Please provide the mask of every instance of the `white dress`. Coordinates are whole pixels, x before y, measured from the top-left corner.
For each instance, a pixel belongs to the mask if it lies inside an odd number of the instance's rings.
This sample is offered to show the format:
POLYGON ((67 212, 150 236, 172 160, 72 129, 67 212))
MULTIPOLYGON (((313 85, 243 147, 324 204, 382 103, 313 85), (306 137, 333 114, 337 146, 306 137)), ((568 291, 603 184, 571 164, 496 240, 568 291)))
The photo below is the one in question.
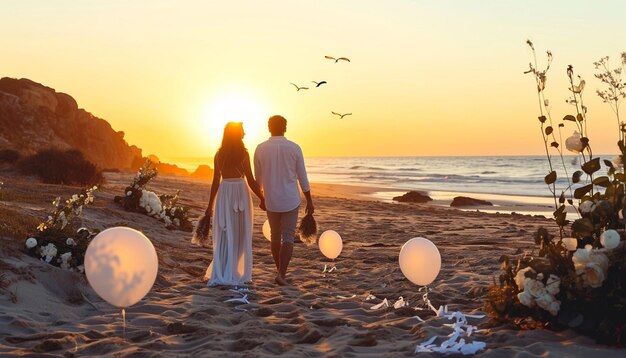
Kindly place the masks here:
POLYGON ((241 285, 251 281, 252 265, 252 231, 253 209, 250 191, 244 178, 230 178, 222 180, 217 194, 213 218, 212 236, 213 246, 213 260, 206 271, 205 278, 209 279, 208 286, 223 285, 241 285))

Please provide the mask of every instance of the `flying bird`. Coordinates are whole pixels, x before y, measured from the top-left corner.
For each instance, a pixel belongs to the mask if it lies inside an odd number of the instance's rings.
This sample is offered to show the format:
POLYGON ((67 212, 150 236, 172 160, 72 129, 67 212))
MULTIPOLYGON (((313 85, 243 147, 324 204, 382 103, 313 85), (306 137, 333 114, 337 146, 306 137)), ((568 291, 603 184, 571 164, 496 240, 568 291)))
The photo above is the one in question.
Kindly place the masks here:
POLYGON ((343 60, 349 62, 351 61, 349 59, 345 57, 335 58, 331 56, 325 56, 326 59, 334 60, 335 62, 336 63, 341 60, 343 60))
POLYGON ((307 90, 310 88, 306 87, 300 87, 297 85, 293 83, 289 83, 296 87, 297 91, 301 90, 302 89, 307 90))
POLYGON ((341 114, 333 111, 331 113, 334 115, 340 116, 340 120, 341 119, 345 116, 352 115, 352 113, 341 114))
POLYGON ((327 84, 327 82, 325 81, 315 82, 317 81, 312 81, 315 85, 316 83, 316 87, 320 87, 323 84, 327 84))

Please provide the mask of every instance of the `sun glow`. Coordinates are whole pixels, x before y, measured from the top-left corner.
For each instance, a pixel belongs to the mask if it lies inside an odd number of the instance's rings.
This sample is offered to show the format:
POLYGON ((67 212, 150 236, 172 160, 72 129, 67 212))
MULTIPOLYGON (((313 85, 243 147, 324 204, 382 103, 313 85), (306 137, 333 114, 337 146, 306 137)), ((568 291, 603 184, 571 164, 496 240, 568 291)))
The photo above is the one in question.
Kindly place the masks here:
POLYGON ((267 126, 267 111, 260 101, 256 100, 256 96, 248 91, 239 89, 235 90, 224 91, 212 98, 204 110, 203 121, 204 133, 208 133, 209 139, 209 148, 213 154, 220 147, 224 126, 229 122, 243 122, 243 126, 245 134, 244 138, 244 142, 247 147, 252 153, 257 144, 269 137, 267 126))

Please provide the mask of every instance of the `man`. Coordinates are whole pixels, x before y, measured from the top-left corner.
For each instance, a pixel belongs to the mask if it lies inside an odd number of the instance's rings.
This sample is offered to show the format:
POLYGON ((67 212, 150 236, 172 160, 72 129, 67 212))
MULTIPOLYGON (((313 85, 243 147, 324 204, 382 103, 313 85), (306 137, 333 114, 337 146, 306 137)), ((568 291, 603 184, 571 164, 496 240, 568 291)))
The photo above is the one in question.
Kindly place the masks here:
POLYGON ((284 117, 276 115, 269 118, 268 127, 271 134, 270 139, 258 145, 254 154, 254 167, 256 179, 264 192, 265 200, 265 207, 271 231, 271 250, 277 269, 276 283, 280 285, 287 285, 286 276, 287 269, 292 256, 299 207, 301 202, 297 181, 307 201, 306 208, 306 213, 313 213, 314 209, 308 180, 301 148, 295 143, 286 139, 285 135, 287 122, 284 117))

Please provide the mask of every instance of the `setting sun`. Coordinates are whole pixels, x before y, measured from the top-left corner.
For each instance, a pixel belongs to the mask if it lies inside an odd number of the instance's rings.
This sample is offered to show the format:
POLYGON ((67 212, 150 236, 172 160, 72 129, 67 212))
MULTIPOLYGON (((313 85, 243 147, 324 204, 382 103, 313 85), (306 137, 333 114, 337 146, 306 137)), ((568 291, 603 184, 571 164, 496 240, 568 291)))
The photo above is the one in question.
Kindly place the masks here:
POLYGON ((220 144, 225 124, 232 121, 237 122, 243 122, 245 134, 244 141, 248 148, 253 148, 269 136, 267 129, 267 110, 259 100, 251 92, 244 89, 228 89, 218 94, 211 98, 206 107, 202 118, 203 126, 203 133, 209 133, 209 147, 213 154, 220 144))

